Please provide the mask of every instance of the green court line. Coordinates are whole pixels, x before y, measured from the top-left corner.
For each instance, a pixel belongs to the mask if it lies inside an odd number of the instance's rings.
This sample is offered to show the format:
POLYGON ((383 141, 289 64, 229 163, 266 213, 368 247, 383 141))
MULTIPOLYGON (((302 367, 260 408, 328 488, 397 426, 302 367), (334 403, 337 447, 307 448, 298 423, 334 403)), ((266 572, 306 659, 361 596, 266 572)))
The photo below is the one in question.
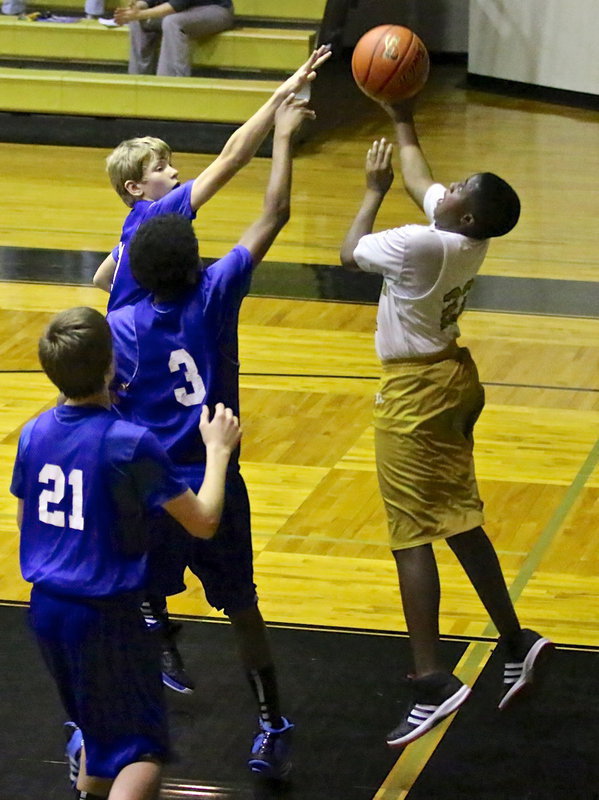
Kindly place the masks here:
POLYGON ((555 535, 561 527, 586 483, 599 461, 599 439, 598 439, 571 484, 561 502, 544 529, 522 565, 515 579, 509 588, 509 592, 513 602, 517 600, 552 542, 555 535))

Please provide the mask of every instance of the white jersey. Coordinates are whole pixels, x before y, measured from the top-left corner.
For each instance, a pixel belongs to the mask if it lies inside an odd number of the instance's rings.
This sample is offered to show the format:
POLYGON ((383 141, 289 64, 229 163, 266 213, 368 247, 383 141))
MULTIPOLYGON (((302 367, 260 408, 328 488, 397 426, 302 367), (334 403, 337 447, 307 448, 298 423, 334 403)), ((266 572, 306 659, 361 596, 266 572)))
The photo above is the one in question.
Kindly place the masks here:
POLYGON ((428 227, 423 225, 407 225, 362 237, 354 252, 354 258, 361 270, 382 274, 383 284, 379 301, 375 342, 377 354, 381 360, 415 357, 443 352, 460 334, 457 320, 464 308, 467 296, 488 249, 488 240, 472 239, 461 234, 437 229, 434 224, 434 208, 447 189, 437 182, 429 187, 424 199, 424 210, 431 223, 428 227))

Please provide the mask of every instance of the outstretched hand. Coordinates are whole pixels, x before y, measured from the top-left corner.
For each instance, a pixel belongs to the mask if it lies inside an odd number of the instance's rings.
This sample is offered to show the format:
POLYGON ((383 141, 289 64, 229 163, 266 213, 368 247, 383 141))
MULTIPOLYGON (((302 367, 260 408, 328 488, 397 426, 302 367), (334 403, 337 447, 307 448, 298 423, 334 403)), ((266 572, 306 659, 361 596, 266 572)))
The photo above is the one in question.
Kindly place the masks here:
POLYGON ((319 47, 313 51, 309 59, 299 67, 297 71, 284 82, 279 90, 286 96, 291 93, 298 94, 306 84, 314 80, 317 75, 317 69, 326 61, 331 57, 331 45, 327 44, 319 47))
POLYGON ((279 107, 275 115, 275 134, 290 135, 294 133, 300 126, 304 119, 315 119, 315 112, 311 109, 307 107, 308 100, 297 99, 294 94, 290 94, 279 107))
POLYGON ((202 409, 199 428, 204 442, 207 447, 212 444, 232 452, 240 441, 242 432, 239 422, 238 417, 234 415, 230 408, 225 408, 224 403, 216 403, 215 410, 212 420, 210 420, 210 414, 208 406, 204 405, 202 409))
POLYGON ((380 140, 375 140, 367 152, 365 168, 367 188, 382 194, 386 194, 393 182, 394 176, 391 159, 393 148, 393 144, 387 142, 384 137, 380 140))

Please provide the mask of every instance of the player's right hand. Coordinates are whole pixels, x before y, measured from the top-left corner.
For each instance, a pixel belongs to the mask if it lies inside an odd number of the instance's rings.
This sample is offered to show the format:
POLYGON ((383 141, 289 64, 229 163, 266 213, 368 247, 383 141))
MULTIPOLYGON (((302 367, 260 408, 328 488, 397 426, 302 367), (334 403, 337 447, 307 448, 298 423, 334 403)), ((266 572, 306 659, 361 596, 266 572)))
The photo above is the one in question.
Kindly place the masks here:
POLYGON ((208 406, 204 405, 202 409, 199 428, 204 442, 207 448, 211 445, 220 446, 232 452, 240 441, 242 433, 238 417, 234 415, 230 408, 225 408, 224 403, 216 403, 213 419, 210 421, 210 412, 208 406))
POLYGON ((294 133, 299 127, 304 119, 315 119, 315 112, 307 106, 308 100, 297 99, 293 93, 286 98, 278 109, 275 115, 275 135, 285 135, 294 133))

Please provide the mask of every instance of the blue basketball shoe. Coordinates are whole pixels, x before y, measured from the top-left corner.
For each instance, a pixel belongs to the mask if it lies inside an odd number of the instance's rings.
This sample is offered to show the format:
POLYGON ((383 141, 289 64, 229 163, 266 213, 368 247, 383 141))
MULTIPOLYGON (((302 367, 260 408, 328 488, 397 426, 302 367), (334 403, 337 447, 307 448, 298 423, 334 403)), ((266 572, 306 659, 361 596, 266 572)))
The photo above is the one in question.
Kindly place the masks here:
POLYGON ((81 762, 81 754, 83 742, 82 733, 79 727, 72 720, 64 723, 63 728, 66 739, 65 755, 67 759, 69 770, 69 780, 73 788, 75 789, 79 775, 81 762))
POLYGON ((260 719, 260 729, 254 739, 248 764, 251 771, 267 778, 283 780, 288 776, 292 765, 290 757, 291 743, 291 737, 294 724, 282 716, 282 728, 273 728, 260 719))

